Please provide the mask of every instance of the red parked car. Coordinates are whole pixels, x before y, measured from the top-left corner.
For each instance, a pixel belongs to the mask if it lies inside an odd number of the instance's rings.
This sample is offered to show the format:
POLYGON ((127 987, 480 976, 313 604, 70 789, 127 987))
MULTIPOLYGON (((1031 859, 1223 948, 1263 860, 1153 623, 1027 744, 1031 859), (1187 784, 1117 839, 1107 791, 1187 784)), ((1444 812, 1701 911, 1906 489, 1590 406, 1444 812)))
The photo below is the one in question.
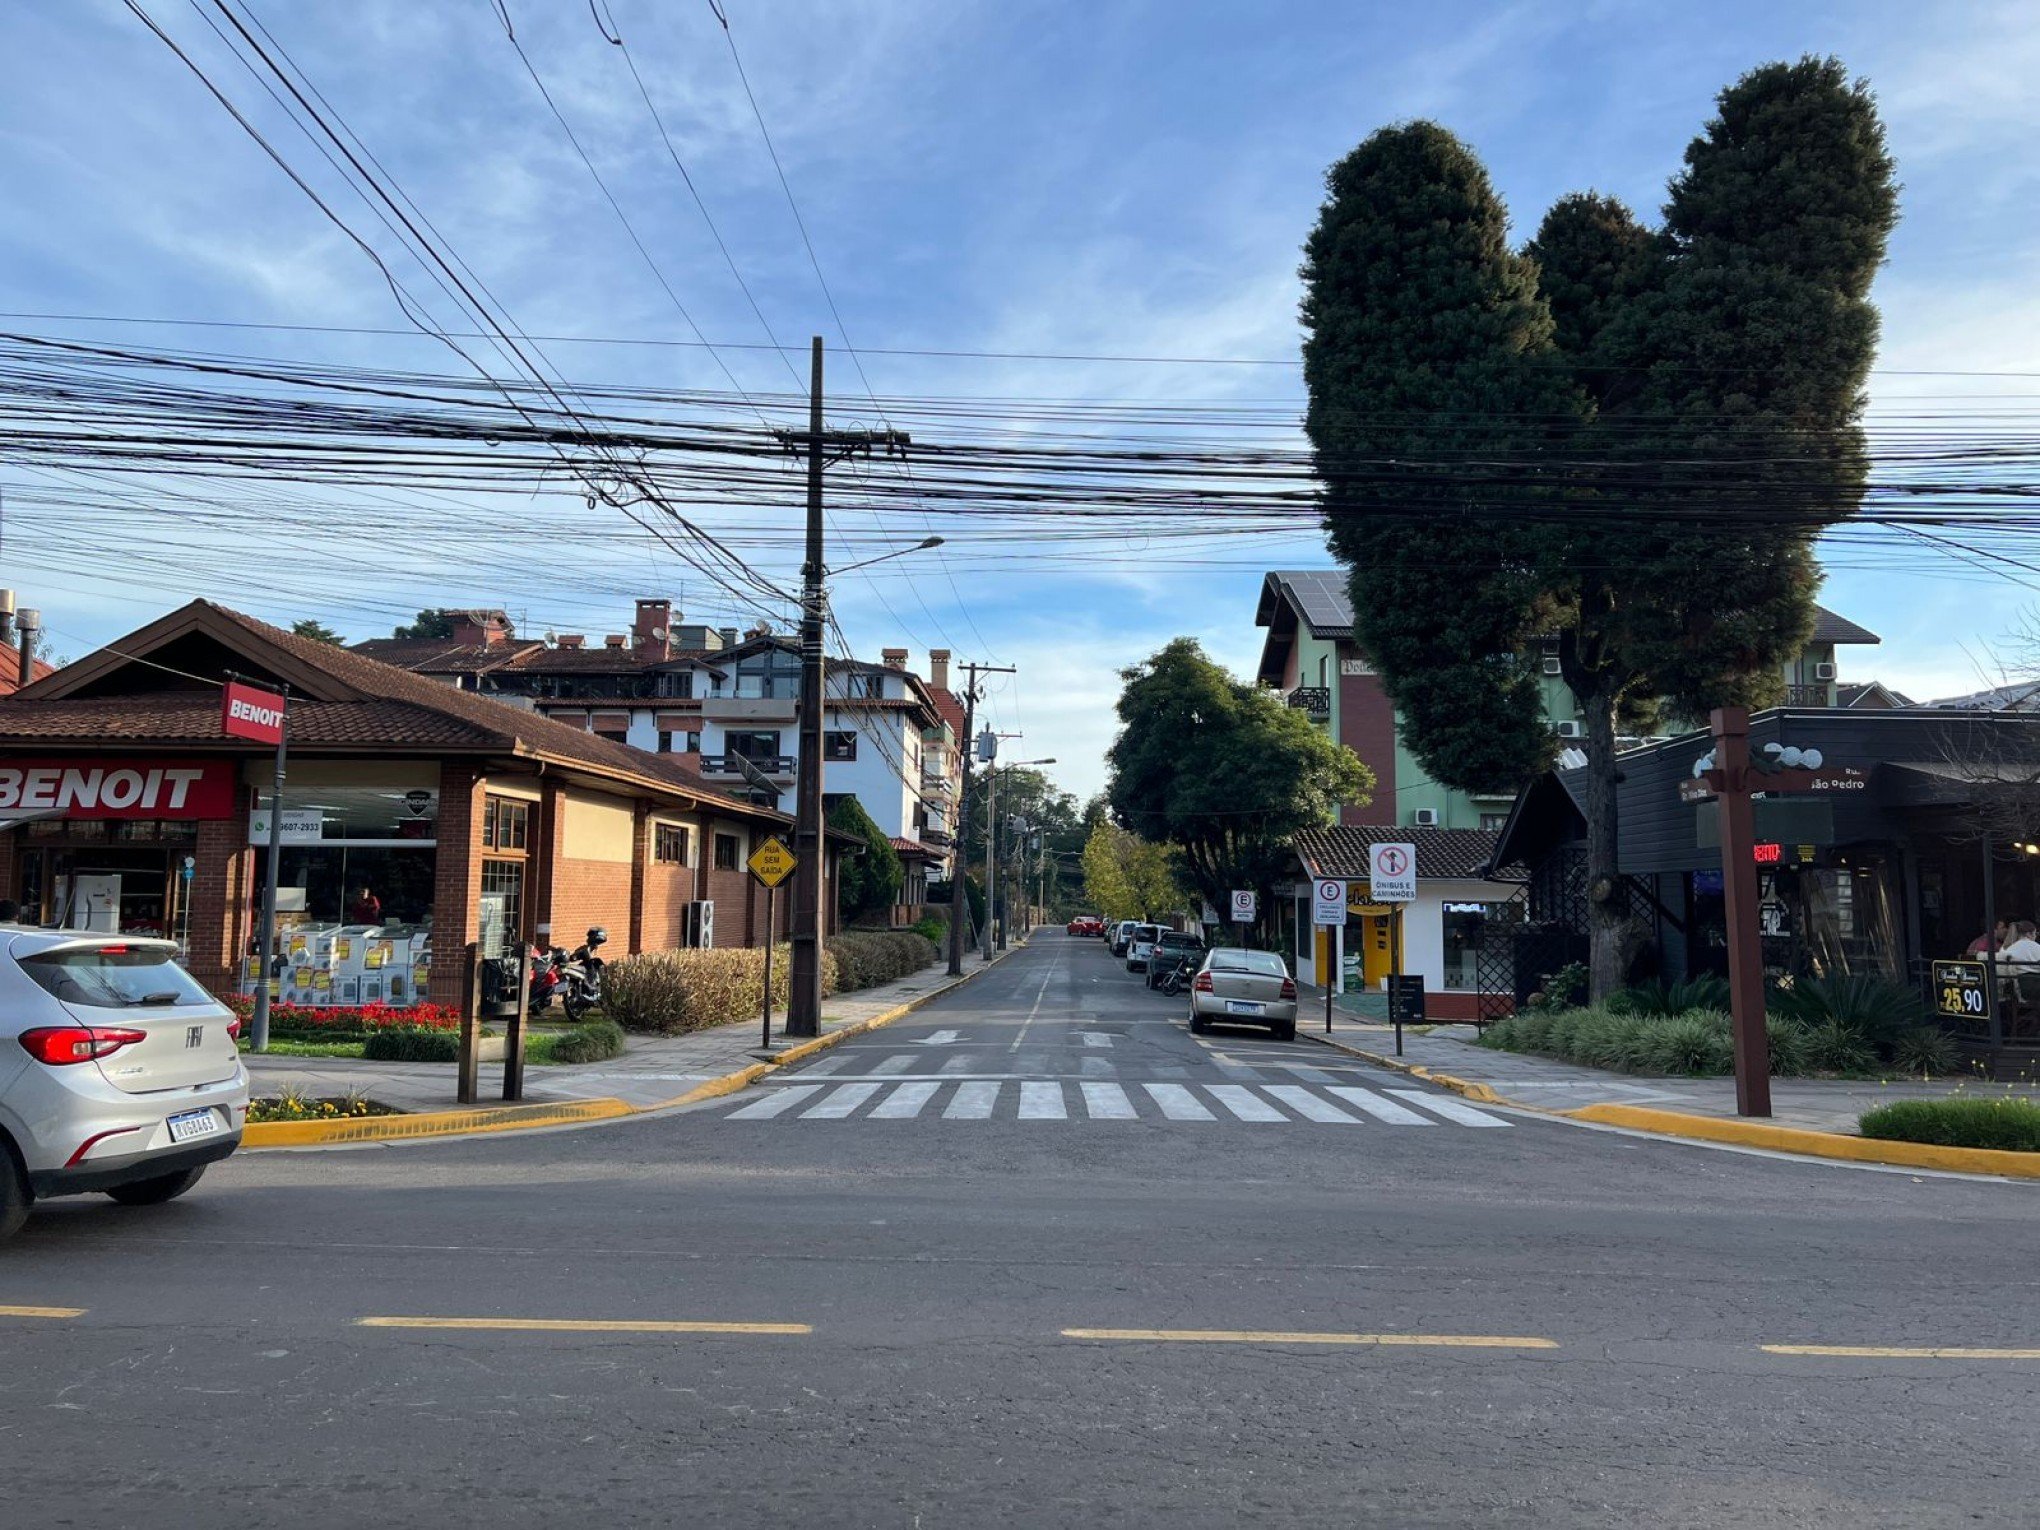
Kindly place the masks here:
POLYGON ((1090 915, 1080 915, 1070 920, 1066 928, 1067 934, 1074 936, 1097 936, 1102 934, 1105 926, 1102 918, 1090 915))

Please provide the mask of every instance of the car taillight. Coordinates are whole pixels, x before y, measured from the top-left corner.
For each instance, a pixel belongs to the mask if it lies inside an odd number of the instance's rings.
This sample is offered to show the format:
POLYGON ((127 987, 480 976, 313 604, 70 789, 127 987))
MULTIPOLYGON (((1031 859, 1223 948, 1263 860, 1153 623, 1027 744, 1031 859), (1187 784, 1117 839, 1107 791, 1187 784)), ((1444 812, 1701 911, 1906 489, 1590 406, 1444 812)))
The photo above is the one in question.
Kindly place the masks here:
POLYGON ((70 1065, 103 1058, 127 1046, 147 1040, 147 1032, 104 1027, 67 1027, 35 1028, 22 1033, 17 1040, 38 1061, 55 1066, 70 1065))
POLYGON ((1207 993, 1213 992, 1211 973, 1204 971, 1200 971, 1193 980, 1193 991, 1207 993))
POLYGON ((1280 998, 1286 1000, 1295 1000, 1298 995, 1297 987, 1293 979, 1285 978, 1280 991, 1280 998))
POLYGON ((228 1024, 227 1031, 230 1038, 238 1043, 243 1027, 243 1023, 239 1018, 235 1018, 228 1024))

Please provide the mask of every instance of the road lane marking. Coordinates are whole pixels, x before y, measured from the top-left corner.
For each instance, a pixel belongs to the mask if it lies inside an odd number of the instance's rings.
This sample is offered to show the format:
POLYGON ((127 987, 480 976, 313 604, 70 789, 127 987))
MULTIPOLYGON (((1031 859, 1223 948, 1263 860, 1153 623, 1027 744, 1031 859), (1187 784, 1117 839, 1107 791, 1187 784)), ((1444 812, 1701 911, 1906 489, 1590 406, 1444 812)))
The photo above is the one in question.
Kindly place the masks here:
POLYGON ((1003 1086, 1002 1082, 973 1081, 960 1084, 943 1115, 944 1119, 971 1120, 984 1120, 990 1117, 1003 1086))
POLYGON ((1113 1038, 1109 1034, 1087 1031, 1079 1033, 1084 1045, 1088 1047, 1109 1047, 1113 1045, 1113 1038))
POLYGON ((867 1076, 878 1077, 893 1074, 905 1074, 916 1062, 916 1055, 909 1053, 897 1053, 888 1056, 871 1068, 867 1076))
POLYGON ((1052 957, 1048 972, 1044 975, 1041 987, 1011 1046, 1011 1051, 1019 1051, 1033 1022, 1039 1014, 1050 984, 1061 969, 1061 952, 1057 951, 1052 957))
POLYGON ((1170 1121, 1212 1121, 1216 1119, 1188 1088, 1180 1084, 1158 1083, 1147 1083, 1142 1086, 1170 1121))
POLYGON ((803 1113, 801 1119, 844 1119, 878 1093, 882 1086, 875 1083, 841 1083, 818 1103, 803 1113))
POLYGON ((1425 1347, 1527 1349, 1543 1350, 1559 1348, 1555 1340, 1529 1336, 1354 1333, 1290 1331, 1132 1329, 1067 1328, 1061 1331, 1063 1338, 1134 1342, 1169 1342, 1322 1345, 1366 1347, 1425 1347))
POLYGON ((2040 1360, 2040 1348, 1915 1347, 1764 1344, 1759 1347, 1765 1353, 1798 1356, 1863 1358, 1907 1358, 1997 1360, 2040 1360))
POLYGON ((817 1084, 803 1084, 785 1087, 773 1094, 731 1112, 726 1119, 764 1119, 778 1115, 807 1098, 820 1092, 824 1086, 817 1084))
MULTIPOLYGON (((1508 1123, 1500 1118, 1475 1109, 1456 1099, 1415 1090, 1391 1088, 1388 1092, 1415 1103, 1420 1104, 1423 1108, 1458 1124, 1476 1127, 1505 1127, 1508 1123)), ((1333 1090, 1338 1094, 1345 1091, 1333 1090)))
POLYGON ((1018 1118, 1022 1120, 1063 1120, 1068 1118, 1061 1084, 1056 1082, 1028 1081, 1021 1084, 1018 1118))
POLYGON ((945 1029, 937 1031, 926 1037, 920 1039, 919 1044, 925 1046, 948 1045, 957 1042, 961 1033, 953 1029, 945 1029))
POLYGON ((1326 1123, 1360 1124, 1358 1119, 1315 1095, 1301 1085, 1266 1085, 1266 1093, 1292 1108, 1309 1120, 1326 1123))
POLYGON ((1366 1113, 1388 1124, 1402 1126, 1412 1125, 1430 1127, 1438 1123, 1381 1097, 1368 1090, 1354 1086, 1330 1086, 1328 1092, 1366 1113))
POLYGON ((1240 1120, 1250 1122, 1272 1122, 1287 1123, 1290 1118, 1258 1097, 1247 1086, 1236 1084, 1216 1084, 1206 1086, 1208 1092, 1240 1120))
POLYGON ((1334 1076, 1317 1067, 1294 1063, 1280 1063, 1276 1064, 1301 1082, 1323 1085, 1330 1084, 1336 1081, 1334 1076))
POLYGON ((917 1116, 940 1087, 939 1082, 923 1082, 900 1083, 870 1114, 870 1119, 911 1119, 917 1116))
POLYGON ((1093 1120, 1133 1120, 1138 1118, 1135 1108, 1123 1089, 1117 1083, 1083 1082, 1080 1086, 1087 1112, 1093 1120))
POLYGON ((847 1052, 839 1052, 834 1055, 825 1057, 801 1068, 802 1073, 810 1077, 821 1077, 835 1072, 846 1065, 851 1059, 847 1052))
POLYGON ((59 1320, 74 1318, 84 1315, 88 1309, 71 1307, 19 1305, 0 1305, 0 1317, 59 1320))
POLYGON ((960 1054, 944 1061, 941 1065, 940 1072, 945 1075, 967 1074, 973 1070, 974 1062, 968 1054, 960 1054))
POLYGON ((356 1326, 375 1328, 431 1330, 762 1335, 807 1335, 813 1332, 811 1325, 792 1323, 754 1323, 698 1321, 530 1319, 509 1318, 447 1318, 388 1316, 358 1318, 356 1326))

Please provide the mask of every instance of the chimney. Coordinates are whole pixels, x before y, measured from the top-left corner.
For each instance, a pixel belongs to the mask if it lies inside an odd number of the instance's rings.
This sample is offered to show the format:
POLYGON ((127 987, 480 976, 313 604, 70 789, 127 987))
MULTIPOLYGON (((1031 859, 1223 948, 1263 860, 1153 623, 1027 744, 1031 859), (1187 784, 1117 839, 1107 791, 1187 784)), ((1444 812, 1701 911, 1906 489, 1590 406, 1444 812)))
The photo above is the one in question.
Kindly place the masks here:
POLYGON ((909 656, 907 648, 886 648, 881 651, 881 657, 884 664, 888 669, 904 670, 909 656))
POLYGON ((624 650, 631 644, 627 634, 607 634, 604 639, 604 648, 611 650, 624 650))
POLYGON ((499 610, 476 609, 472 610, 446 611, 439 613, 449 619, 451 631, 449 641, 466 646, 490 646, 506 642, 511 631, 506 613, 499 610))
POLYGON ((939 690, 947 690, 949 685, 949 669, 951 657, 951 651, 947 649, 930 649, 929 654, 929 683, 932 688, 939 690))
POLYGON ((732 648, 738 645, 739 631, 737 627, 724 627, 717 630, 723 648, 732 648))
POLYGON ((641 598, 636 601, 636 612, 633 624, 633 635, 636 647, 642 652, 648 652, 662 658, 671 652, 671 624, 672 612, 670 600, 641 598))
POLYGON ((557 639, 557 645, 560 649, 571 650, 579 650, 585 647, 586 638, 584 634, 560 634, 557 639))

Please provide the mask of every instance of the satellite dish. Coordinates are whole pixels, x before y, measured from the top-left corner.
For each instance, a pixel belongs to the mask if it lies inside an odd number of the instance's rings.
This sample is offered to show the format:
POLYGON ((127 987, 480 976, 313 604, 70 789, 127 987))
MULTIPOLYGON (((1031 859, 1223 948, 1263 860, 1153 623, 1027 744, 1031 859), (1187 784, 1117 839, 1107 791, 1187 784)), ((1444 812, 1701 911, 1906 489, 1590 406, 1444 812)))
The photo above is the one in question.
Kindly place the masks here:
POLYGON ((663 642, 667 640, 668 636, 668 629, 661 627, 656 627, 650 630, 650 637, 655 641, 663 642))
POLYGON ((558 640, 556 632, 548 626, 543 635, 542 640, 545 647, 552 648, 557 646, 558 640))

